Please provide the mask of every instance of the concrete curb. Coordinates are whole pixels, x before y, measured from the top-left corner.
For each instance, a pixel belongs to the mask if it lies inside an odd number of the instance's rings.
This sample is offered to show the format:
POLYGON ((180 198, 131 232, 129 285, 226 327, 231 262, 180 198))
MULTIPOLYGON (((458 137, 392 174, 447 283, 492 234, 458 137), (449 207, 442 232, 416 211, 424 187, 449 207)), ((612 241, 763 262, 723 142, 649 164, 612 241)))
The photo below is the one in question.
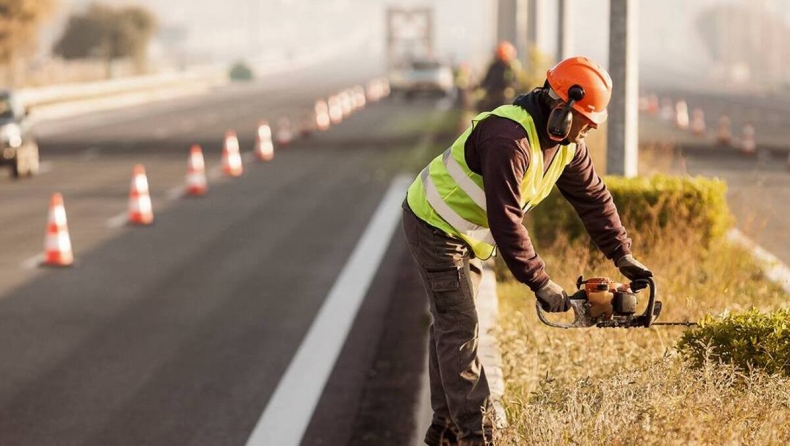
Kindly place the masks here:
POLYGON ((502 400, 505 390, 501 356, 498 342, 495 335, 495 331, 499 324, 498 297, 496 290, 497 281, 491 263, 485 263, 483 269, 483 274, 478 295, 479 339, 479 356, 488 380, 496 418, 496 427, 500 429, 507 426, 506 414, 502 405, 502 400))
POLYGON ((731 229, 727 234, 728 240, 737 245, 749 249, 762 268, 766 277, 771 281, 779 285, 785 292, 790 293, 790 268, 779 259, 749 238, 737 229, 731 229))

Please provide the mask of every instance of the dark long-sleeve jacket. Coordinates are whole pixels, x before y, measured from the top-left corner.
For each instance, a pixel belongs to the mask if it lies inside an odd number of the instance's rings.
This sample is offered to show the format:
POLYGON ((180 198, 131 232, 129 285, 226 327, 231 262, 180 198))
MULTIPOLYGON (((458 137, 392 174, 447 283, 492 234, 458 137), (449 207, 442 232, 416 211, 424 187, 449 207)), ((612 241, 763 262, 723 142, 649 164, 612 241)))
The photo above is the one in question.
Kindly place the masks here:
MULTIPOLYGON (((535 291, 550 281, 543 261, 535 250, 528 233, 522 223, 524 214, 520 206, 521 183, 530 161, 530 150, 526 132, 520 124, 506 118, 491 116, 478 124, 466 142, 465 159, 470 169, 483 177, 489 225, 500 254, 516 278, 535 291)), ((573 160, 566 167, 556 183, 559 190, 580 216, 590 237, 608 258, 616 260, 630 252, 631 241, 624 228, 610 193, 595 170, 586 143, 579 143, 573 160)), ((548 112, 540 99, 539 90, 534 90, 521 103, 533 118, 538 132, 545 169, 549 167, 559 146, 548 138, 545 128, 548 112)))

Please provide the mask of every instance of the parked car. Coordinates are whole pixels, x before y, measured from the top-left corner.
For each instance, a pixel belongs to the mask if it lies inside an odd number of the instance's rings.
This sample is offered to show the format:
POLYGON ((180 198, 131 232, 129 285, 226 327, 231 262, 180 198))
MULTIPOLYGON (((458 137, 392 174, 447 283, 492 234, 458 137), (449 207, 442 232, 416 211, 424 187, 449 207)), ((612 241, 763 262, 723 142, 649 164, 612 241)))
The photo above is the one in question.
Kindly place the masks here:
POLYGON ((422 92, 433 93, 437 93, 443 95, 450 95, 454 89, 454 85, 452 69, 447 65, 435 60, 415 60, 404 68, 393 70, 390 74, 390 84, 392 91, 401 92, 409 96, 422 92))
POLYGON ((11 91, 0 90, 0 165, 6 165, 10 166, 13 177, 31 176, 39 172, 39 152, 38 145, 33 135, 31 122, 28 116, 28 112, 11 91))

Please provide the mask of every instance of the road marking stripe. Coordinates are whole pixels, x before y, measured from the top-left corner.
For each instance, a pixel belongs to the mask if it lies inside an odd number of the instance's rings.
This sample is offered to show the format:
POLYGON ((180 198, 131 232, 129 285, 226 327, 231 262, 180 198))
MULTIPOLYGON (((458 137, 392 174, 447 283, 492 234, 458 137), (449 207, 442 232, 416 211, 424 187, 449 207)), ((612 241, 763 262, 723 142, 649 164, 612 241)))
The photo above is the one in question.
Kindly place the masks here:
POLYGON ((54 170, 54 166, 53 162, 49 161, 41 161, 39 167, 39 174, 45 174, 50 172, 54 170))
POLYGON ((44 253, 40 253, 36 255, 27 259, 21 263, 21 268, 31 270, 42 264, 45 259, 44 253))
POLYGON ((101 150, 101 148, 99 147, 92 147, 85 150, 81 153, 80 158, 85 161, 94 159, 98 157, 101 150))
POLYGON ((168 201, 171 201, 182 197, 184 194, 185 187, 183 186, 178 186, 170 189, 165 193, 165 196, 168 201))
POLYGON ((316 318, 282 378, 246 444, 250 446, 279 445, 299 445, 357 313, 363 299, 385 253, 400 218, 400 205, 411 182, 410 178, 399 176, 393 181, 362 236, 329 293, 316 318))
POLYGON ((128 216, 127 212, 123 212, 114 216, 110 218, 106 221, 106 226, 111 229, 115 229, 121 227, 126 224, 128 220, 128 216))
POLYGON ((779 259, 767 250, 752 240, 737 229, 732 229, 727 233, 727 237, 730 241, 751 251, 754 258, 758 260, 765 276, 771 281, 777 284, 786 292, 790 293, 790 268, 779 259))

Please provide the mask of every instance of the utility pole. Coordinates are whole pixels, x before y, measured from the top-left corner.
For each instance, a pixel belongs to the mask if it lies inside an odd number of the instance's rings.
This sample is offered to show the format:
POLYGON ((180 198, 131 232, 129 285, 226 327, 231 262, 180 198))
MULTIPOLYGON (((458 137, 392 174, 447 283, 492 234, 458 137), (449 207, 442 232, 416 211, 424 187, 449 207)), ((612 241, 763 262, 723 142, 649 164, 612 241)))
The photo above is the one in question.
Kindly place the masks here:
POLYGON ((508 41, 517 44, 517 2, 520 0, 497 0, 498 6, 497 14, 498 18, 497 29, 497 41, 508 41))
POLYGON ((558 24, 557 47, 556 60, 559 61, 572 56, 572 42, 573 38, 572 17, 573 6, 571 0, 558 0, 558 24))
POLYGON ((519 59, 529 64, 528 27, 529 13, 528 0, 516 0, 516 11, 515 19, 516 23, 515 42, 513 42, 516 47, 519 59))
POLYGON ((613 94, 608 108, 609 112, 607 139, 607 173, 632 177, 637 175, 638 147, 638 48, 637 33, 638 19, 637 0, 610 0, 610 24, 609 69, 613 82, 613 94))

